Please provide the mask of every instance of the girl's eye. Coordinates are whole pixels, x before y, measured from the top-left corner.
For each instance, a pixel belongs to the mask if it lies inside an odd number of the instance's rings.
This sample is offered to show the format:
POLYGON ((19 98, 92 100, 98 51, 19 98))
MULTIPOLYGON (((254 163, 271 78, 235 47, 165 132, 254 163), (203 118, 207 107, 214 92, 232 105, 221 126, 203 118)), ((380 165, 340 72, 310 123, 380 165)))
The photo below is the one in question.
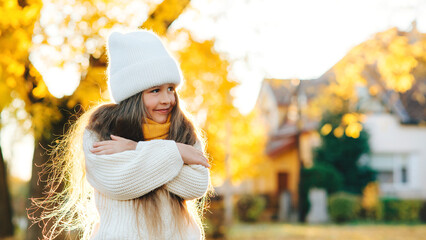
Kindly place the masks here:
POLYGON ((158 93, 159 91, 159 89, 155 89, 150 91, 153 93, 158 93))
POLYGON ((174 91, 174 87, 169 87, 168 90, 169 91, 173 92, 174 91))

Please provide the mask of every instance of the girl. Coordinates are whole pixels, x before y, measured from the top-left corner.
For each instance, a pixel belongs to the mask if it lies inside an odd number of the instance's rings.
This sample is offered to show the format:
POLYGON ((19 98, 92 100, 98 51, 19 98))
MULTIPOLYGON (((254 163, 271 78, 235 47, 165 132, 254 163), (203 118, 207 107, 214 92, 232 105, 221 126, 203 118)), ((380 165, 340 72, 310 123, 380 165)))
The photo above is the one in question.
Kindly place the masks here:
POLYGON ((101 105, 85 113, 70 130, 70 134, 59 145, 54 153, 55 159, 66 159, 54 166, 50 181, 52 185, 51 195, 47 200, 48 204, 58 202, 59 208, 48 209, 45 200, 41 206, 47 208, 41 219, 56 219, 47 233, 52 237, 65 228, 71 229, 83 226, 82 238, 101 239, 115 239, 203 239, 204 234, 199 215, 192 200, 205 196, 209 183, 209 164, 203 152, 203 142, 199 138, 198 131, 181 109, 175 89, 181 80, 181 73, 177 64, 164 47, 160 39, 152 32, 142 30, 125 34, 115 32, 110 35, 108 42, 109 65, 108 69, 110 94, 115 103, 101 105), (86 211, 94 200, 99 216, 99 221, 94 228, 95 219, 91 218, 92 214, 86 211), (67 160, 77 159, 81 152, 81 145, 85 161, 79 165, 67 160), (67 179, 64 190, 59 195, 55 184, 67 179), (84 176, 90 185, 85 184, 84 176))

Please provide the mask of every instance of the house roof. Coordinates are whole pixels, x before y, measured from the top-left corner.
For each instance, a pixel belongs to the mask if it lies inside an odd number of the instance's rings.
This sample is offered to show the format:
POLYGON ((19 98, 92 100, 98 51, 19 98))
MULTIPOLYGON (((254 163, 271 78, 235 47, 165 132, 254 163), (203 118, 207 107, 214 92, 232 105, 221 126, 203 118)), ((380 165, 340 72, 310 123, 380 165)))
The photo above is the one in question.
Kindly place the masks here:
MULTIPOLYGON (((402 124, 422 124, 426 123, 426 76, 422 78, 417 78, 411 89, 403 93, 389 90, 383 92, 378 95, 382 104, 386 105, 390 112, 398 116, 402 124)), ((312 99, 319 93, 318 89, 322 86, 326 85, 333 79, 334 75, 331 70, 330 70, 319 78, 308 81, 302 81, 301 85, 303 89, 301 91, 305 93, 308 99, 312 99)), ((367 77, 368 85, 373 85, 379 81, 378 79, 372 79, 367 77)))
POLYGON ((275 99, 279 107, 280 106, 285 106, 289 105, 291 101, 291 97, 297 86, 293 83, 291 79, 264 79, 263 84, 265 84, 269 86, 272 91, 274 99, 275 99))
POLYGON ((268 142, 266 146, 266 153, 271 157, 273 157, 297 147, 297 134, 300 132, 301 134, 313 131, 318 128, 318 122, 311 121, 306 123, 305 123, 300 131, 295 124, 288 124, 284 125, 271 135, 268 142))
MULTIPOLYGON (((267 85, 271 89, 278 106, 286 107, 288 109, 289 105, 296 104, 293 96, 300 96, 306 99, 305 104, 317 96, 319 92, 318 89, 322 86, 327 85, 328 80, 327 76, 331 73, 324 74, 322 78, 311 80, 285 79, 265 79, 263 83, 267 85)), ((282 123, 277 130, 271 133, 266 148, 266 153, 272 157, 297 147, 296 139, 299 132, 303 133, 316 130, 318 126, 318 121, 304 117, 301 118, 302 126, 300 130, 299 130, 295 122, 287 121, 279 121, 282 123)))
POLYGON ((426 93, 426 77, 421 79, 416 79, 416 82, 412 88, 408 91, 404 93, 400 93, 400 98, 401 104, 409 118, 408 121, 402 123, 413 124, 426 124, 426 101, 424 93, 426 93))
POLYGON ((296 95, 298 93, 303 95, 307 97, 307 99, 311 99, 315 97, 318 93, 318 89, 320 86, 324 86, 328 84, 328 77, 333 73, 329 70, 327 73, 322 75, 319 79, 308 79, 304 80, 294 79, 264 79, 263 84, 267 84, 269 86, 273 93, 274 98, 277 102, 278 106, 286 106, 290 105, 292 100, 291 97, 296 95))

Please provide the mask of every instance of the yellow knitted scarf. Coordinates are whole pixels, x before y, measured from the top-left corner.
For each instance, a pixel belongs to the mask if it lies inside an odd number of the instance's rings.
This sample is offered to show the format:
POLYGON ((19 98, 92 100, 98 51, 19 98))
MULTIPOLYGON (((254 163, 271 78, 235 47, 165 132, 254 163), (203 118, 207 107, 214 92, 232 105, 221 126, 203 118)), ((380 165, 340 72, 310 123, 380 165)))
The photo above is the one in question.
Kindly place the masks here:
POLYGON ((166 123, 161 124, 154 121, 148 118, 144 119, 147 121, 142 125, 143 129, 143 132, 145 140, 162 139, 166 139, 168 136, 170 125, 170 114, 167 119, 166 123))

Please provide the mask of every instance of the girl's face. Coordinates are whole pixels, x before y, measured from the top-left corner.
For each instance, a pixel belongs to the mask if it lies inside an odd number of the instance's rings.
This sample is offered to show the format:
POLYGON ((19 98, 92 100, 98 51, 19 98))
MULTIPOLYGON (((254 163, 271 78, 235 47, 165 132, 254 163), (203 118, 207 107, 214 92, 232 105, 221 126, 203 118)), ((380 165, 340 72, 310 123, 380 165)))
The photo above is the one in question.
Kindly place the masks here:
POLYGON ((168 116, 176 104, 175 93, 175 84, 163 84, 163 85, 150 88, 144 91, 142 95, 143 101, 148 113, 148 118, 158 123, 166 123, 168 116))

